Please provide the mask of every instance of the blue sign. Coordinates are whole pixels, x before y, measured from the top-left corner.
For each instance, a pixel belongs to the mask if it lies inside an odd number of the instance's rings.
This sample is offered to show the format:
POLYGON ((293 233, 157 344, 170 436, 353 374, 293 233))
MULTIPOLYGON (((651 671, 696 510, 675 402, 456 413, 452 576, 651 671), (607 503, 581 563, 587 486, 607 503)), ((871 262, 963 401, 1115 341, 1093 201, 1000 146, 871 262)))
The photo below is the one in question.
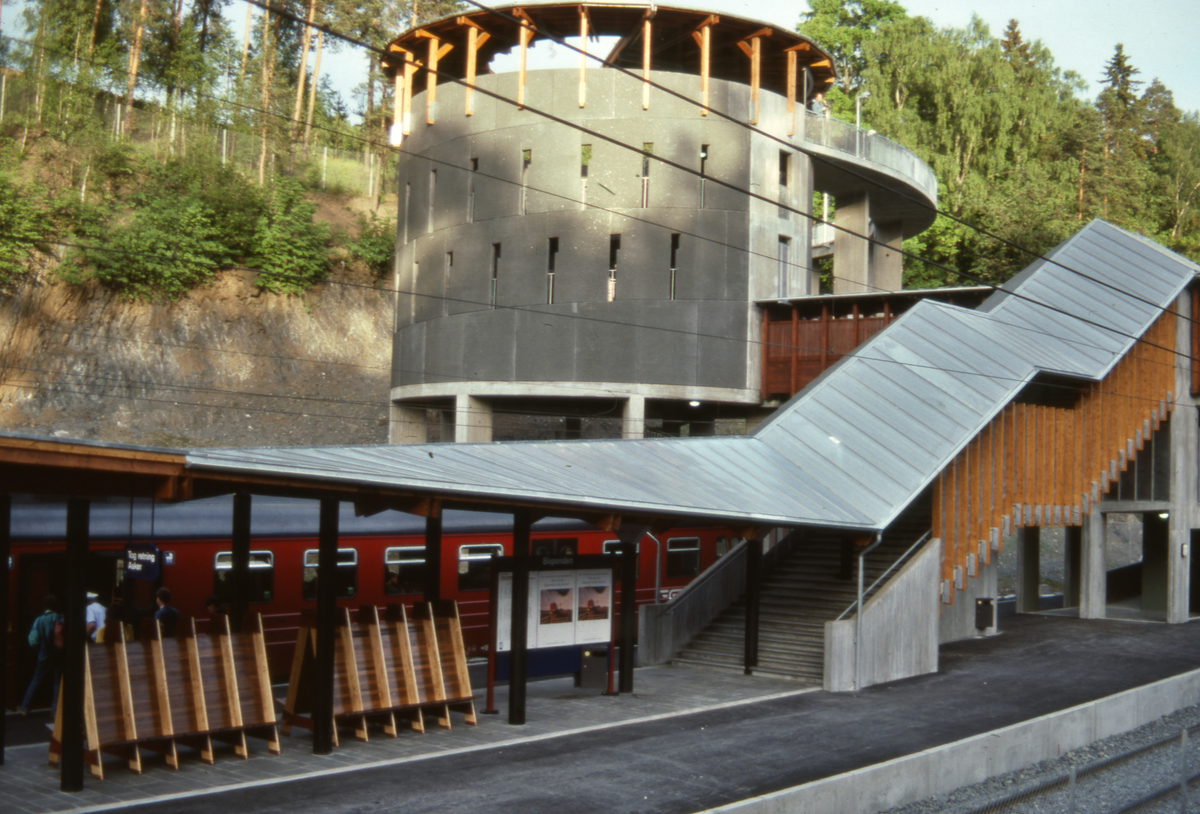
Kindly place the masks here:
POLYGON ((152 543, 140 543, 136 544, 127 544, 125 551, 125 574, 132 579, 153 580, 157 578, 159 573, 159 552, 157 546, 152 543))

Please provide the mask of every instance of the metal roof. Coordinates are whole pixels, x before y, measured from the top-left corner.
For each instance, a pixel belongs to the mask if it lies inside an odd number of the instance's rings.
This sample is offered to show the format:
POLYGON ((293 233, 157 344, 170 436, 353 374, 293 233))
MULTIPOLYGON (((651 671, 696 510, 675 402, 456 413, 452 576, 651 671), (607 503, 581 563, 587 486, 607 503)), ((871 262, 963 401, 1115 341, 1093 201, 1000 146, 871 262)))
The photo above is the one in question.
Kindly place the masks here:
POLYGON ((869 530, 885 528, 1033 377, 1045 371, 1098 381, 1200 271, 1194 263, 1112 225, 1094 221, 1038 262, 975 311, 928 300, 921 302, 798 394, 748 437, 315 448, 198 450, 186 455, 188 468, 368 483, 461 500, 474 499, 779 526, 811 525, 869 530))

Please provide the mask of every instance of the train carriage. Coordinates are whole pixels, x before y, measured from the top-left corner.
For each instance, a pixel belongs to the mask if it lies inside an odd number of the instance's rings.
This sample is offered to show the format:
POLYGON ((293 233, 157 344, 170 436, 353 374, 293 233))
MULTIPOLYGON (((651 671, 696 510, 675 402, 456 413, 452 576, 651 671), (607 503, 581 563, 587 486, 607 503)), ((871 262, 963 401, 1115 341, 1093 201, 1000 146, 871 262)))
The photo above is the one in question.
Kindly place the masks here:
MULTIPOLYGON (((172 603, 184 614, 206 622, 205 599, 213 595, 226 602, 231 568, 232 497, 223 497, 173 504, 109 501, 92 503, 87 590, 96 592, 107 606, 120 599, 145 626, 154 607, 154 590, 164 585, 172 589, 172 603), (156 580, 126 578, 124 549, 129 544, 154 544, 160 553, 156 580)), ((255 496, 251 514, 250 609, 263 614, 272 674, 279 680, 287 677, 301 608, 314 607, 319 504, 315 501, 255 496)), ((425 519, 392 510, 368 517, 356 517, 350 504, 342 504, 339 520, 338 604, 348 607, 417 601, 423 593, 425 574, 425 519)), ((8 658, 10 708, 23 691, 36 657, 22 635, 41 611, 46 593, 63 594, 65 571, 65 505, 15 498, 13 503, 11 552, 9 565, 11 631, 8 658)), ((440 583, 441 596, 458 600, 470 657, 487 655, 488 576, 492 554, 512 555, 512 515, 448 510, 444 513, 440 583)), ((716 528, 682 528, 642 539, 638 547, 637 602, 666 601, 733 546, 729 531, 716 528)), ((545 518, 532 526, 533 555, 599 554, 614 550, 617 536, 577 520, 545 518)))

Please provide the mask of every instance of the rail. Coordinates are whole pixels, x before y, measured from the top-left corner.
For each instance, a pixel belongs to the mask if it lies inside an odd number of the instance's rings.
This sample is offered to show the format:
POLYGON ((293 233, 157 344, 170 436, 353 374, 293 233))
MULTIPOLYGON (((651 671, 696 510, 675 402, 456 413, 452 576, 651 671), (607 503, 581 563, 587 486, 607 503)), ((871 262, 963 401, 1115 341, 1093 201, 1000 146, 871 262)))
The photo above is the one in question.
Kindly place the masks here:
POLYGON ((850 123, 807 111, 804 121, 803 139, 811 144, 846 154, 885 169, 890 173, 903 175, 929 196, 936 199, 938 187, 936 176, 931 168, 914 153, 896 142, 872 131, 864 130, 850 123))
MULTIPOLYGON (((730 605, 744 594, 746 578, 748 543, 743 541, 694 580, 668 604, 639 606, 638 667, 665 663, 730 605)), ((782 557, 793 549, 801 536, 793 531, 763 556, 763 572, 767 571, 782 557)))
POLYGON ((876 587, 880 584, 894 571, 907 560, 910 555, 930 537, 932 529, 924 534, 908 549, 866 589, 863 592, 861 599, 856 599, 833 621, 840 621, 862 601, 863 603, 869 597, 876 587))

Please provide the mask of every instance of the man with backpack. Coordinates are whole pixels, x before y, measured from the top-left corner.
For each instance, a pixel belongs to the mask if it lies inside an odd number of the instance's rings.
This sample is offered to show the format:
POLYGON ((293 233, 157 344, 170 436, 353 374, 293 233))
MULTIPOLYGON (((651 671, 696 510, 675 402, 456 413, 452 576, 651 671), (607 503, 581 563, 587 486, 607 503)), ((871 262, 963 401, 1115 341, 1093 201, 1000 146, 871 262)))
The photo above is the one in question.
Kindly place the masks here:
POLYGON ((26 715, 40 685, 48 675, 53 678, 50 713, 53 719, 57 708, 58 692, 62 676, 64 645, 63 624, 63 616, 57 612, 58 601, 54 595, 47 595, 45 601, 45 612, 35 620, 28 638, 30 647, 38 650, 38 659, 33 678, 18 709, 19 714, 26 715))

